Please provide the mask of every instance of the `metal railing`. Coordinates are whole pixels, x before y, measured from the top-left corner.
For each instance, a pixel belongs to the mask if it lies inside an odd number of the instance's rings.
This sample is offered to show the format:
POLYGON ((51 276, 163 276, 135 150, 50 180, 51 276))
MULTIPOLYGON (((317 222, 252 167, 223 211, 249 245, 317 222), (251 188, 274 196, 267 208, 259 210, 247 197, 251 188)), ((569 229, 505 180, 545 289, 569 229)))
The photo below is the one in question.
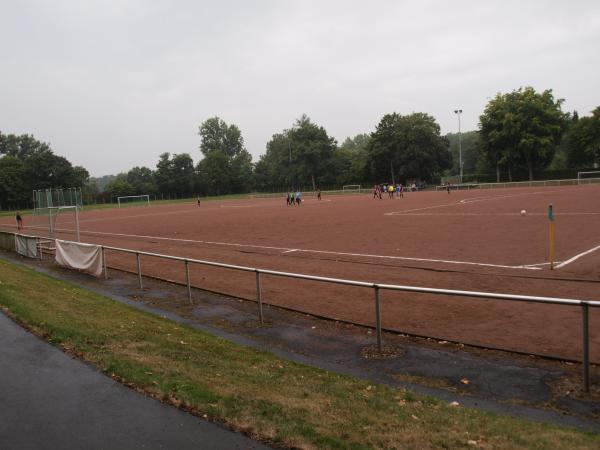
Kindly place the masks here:
MULTIPOLYGON (((600 301, 575 299, 495 293, 421 287, 368 282, 269 270, 203 260, 161 254, 109 246, 99 245, 101 247, 104 278, 108 280, 108 270, 106 254, 106 250, 136 255, 136 271, 139 289, 143 289, 142 256, 152 257, 182 262, 184 266, 188 301, 192 304, 192 288, 189 265, 195 264, 255 273, 256 281, 256 300, 258 307, 258 315, 260 323, 264 324, 263 299, 261 285, 261 275, 266 275, 328 283, 373 289, 374 308, 375 316, 377 347, 380 353, 383 349, 381 306, 381 290, 398 291, 451 296, 477 298, 487 300, 502 300, 535 303, 572 306, 581 307, 582 359, 583 390, 588 393, 590 389, 589 307, 600 307, 600 301)), ((0 232, 4 234, 18 234, 16 233, 0 232)), ((39 236, 27 236, 39 239, 39 236)))
POLYGON ((136 255, 137 274, 139 289, 143 288, 141 256, 147 256, 183 262, 184 264, 188 301, 192 303, 191 281, 189 271, 189 264, 196 264, 256 273, 256 300, 258 307, 258 316, 261 324, 264 324, 263 305, 263 298, 261 290, 261 275, 267 275, 367 288, 373 289, 377 346, 380 353, 383 349, 380 290, 410 292, 485 299, 490 300, 502 300, 559 305, 576 306, 581 308, 582 354, 583 387, 585 392, 589 392, 590 388, 589 313, 589 307, 600 307, 600 301, 507 294, 420 287, 414 286, 396 285, 359 281, 269 270, 209 261, 127 249, 101 245, 105 280, 108 276, 106 258, 106 250, 128 253, 136 255))

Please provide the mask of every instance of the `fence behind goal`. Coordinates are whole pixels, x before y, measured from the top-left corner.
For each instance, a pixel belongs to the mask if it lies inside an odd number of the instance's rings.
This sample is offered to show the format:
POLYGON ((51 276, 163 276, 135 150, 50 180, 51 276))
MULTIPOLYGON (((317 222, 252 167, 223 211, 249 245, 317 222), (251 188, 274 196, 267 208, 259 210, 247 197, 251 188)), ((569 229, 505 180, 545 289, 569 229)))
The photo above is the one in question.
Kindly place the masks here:
POLYGON ((53 208, 71 206, 75 206, 81 209, 83 205, 82 198, 81 188, 69 188, 65 189, 60 188, 56 189, 49 189, 33 190, 34 214, 40 213, 44 214, 48 208, 53 208))

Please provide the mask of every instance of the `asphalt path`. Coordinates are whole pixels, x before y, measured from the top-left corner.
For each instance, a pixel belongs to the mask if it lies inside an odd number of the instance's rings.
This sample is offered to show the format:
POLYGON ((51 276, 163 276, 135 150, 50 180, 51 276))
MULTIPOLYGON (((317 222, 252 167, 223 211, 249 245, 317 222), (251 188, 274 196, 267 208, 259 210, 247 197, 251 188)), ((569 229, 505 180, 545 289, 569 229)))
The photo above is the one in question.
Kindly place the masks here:
POLYGON ((28 332, 0 312, 0 449, 163 449, 262 449, 267 447, 247 437, 140 394, 116 382, 89 365, 77 360, 28 332))

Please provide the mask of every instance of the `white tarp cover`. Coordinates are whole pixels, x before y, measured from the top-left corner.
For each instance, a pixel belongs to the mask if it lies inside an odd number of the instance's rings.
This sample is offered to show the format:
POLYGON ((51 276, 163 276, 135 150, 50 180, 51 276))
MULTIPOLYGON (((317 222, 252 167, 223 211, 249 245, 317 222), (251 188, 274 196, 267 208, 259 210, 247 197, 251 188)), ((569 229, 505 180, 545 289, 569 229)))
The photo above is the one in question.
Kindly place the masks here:
POLYGON ((58 240, 57 238, 56 245, 55 261, 60 265, 71 268, 81 270, 97 277, 101 276, 103 267, 101 246, 90 244, 84 244, 75 242, 58 240))
POLYGON ((16 252, 21 255, 33 258, 37 258, 37 238, 33 237, 16 234, 15 237, 15 242, 16 252))

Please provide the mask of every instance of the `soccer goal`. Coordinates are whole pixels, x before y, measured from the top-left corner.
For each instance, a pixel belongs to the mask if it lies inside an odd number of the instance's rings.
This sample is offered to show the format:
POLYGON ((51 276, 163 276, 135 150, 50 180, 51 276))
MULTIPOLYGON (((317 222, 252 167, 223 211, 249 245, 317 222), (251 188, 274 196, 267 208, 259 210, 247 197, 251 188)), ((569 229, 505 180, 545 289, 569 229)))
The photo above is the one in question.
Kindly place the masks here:
POLYGON ((578 184, 583 184, 600 183, 600 171, 585 171, 581 172, 577 172, 577 180, 578 184))
POLYGON ((360 192, 361 189, 361 185, 355 184, 353 185, 344 185, 343 187, 343 191, 356 191, 360 192))
POLYGON ((80 188, 69 188, 65 189, 59 188, 33 190, 34 212, 34 216, 40 216, 37 218, 32 217, 32 226, 40 228, 47 231, 50 238, 54 239, 59 231, 61 234, 75 233, 77 241, 80 241, 79 211, 82 209, 82 197, 80 188), (61 221, 59 230, 58 223, 59 215, 65 219, 61 221), (43 216, 48 215, 48 220, 46 224, 43 216))
POLYGON ((78 206, 61 206, 57 207, 48 207, 49 223, 49 235, 51 238, 55 238, 58 231, 62 233, 67 233, 74 229, 77 242, 80 242, 79 208, 78 206), (58 217, 62 212, 63 217, 65 213, 74 213, 74 223, 72 223, 73 229, 69 228, 65 228, 65 226, 69 226, 68 219, 64 221, 63 228, 59 230, 57 226, 58 217))
POLYGON ((134 195, 132 196, 121 196, 117 197, 118 206, 120 209, 121 205, 121 204, 138 203, 140 202, 145 203, 146 206, 150 206, 150 204, 149 195, 134 195))

